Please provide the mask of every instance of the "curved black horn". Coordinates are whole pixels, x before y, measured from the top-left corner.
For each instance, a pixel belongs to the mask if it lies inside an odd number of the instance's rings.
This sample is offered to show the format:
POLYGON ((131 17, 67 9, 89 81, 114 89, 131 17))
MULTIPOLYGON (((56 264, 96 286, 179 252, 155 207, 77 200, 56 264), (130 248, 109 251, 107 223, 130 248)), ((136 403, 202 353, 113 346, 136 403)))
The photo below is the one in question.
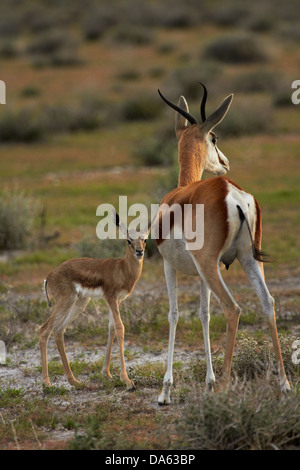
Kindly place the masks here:
POLYGON ((192 124, 198 124, 197 120, 189 113, 178 106, 174 104, 164 97, 160 91, 159 89, 158 92, 161 98, 171 107, 178 112, 183 116, 192 124))
POLYGON ((205 122, 206 118, 206 114, 205 110, 207 98, 207 90, 205 86, 202 82, 200 82, 198 83, 202 85, 204 92, 204 93, 201 104, 200 113, 201 111, 201 116, 203 123, 205 122))

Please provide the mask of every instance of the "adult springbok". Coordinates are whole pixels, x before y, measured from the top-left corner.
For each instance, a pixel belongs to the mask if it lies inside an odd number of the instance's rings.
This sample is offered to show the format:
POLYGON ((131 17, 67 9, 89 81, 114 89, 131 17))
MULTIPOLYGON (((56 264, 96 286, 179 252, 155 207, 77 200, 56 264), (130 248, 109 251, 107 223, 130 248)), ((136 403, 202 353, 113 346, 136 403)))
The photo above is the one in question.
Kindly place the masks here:
POLYGON ((182 213, 182 239, 175 239, 175 217, 169 215, 171 223, 169 238, 161 236, 164 212, 159 213, 157 244, 164 261, 164 268, 170 306, 169 315, 170 326, 167 370, 164 377, 163 387, 158 399, 159 404, 170 404, 170 391, 173 381, 172 366, 176 328, 178 320, 177 285, 177 271, 190 275, 200 276, 200 317, 202 324, 207 365, 206 384, 208 389, 212 388, 215 378, 212 366, 209 333, 209 323, 210 317, 209 308, 211 291, 219 302, 225 314, 227 325, 227 334, 222 376, 222 383, 226 384, 229 380, 233 353, 240 314, 241 310, 225 284, 219 268, 222 263, 228 268, 236 258, 240 262, 261 302, 269 326, 278 366, 280 387, 282 392, 289 390, 290 386, 285 373, 277 331, 274 304, 274 300, 270 294, 265 282, 263 264, 264 258, 261 248, 262 229, 260 208, 256 199, 236 184, 223 176, 229 169, 228 160, 216 145, 217 137, 212 131, 224 118, 232 102, 233 95, 229 95, 209 117, 205 117, 206 90, 203 85, 205 91, 201 106, 201 114, 203 123, 199 124, 189 111, 185 98, 181 97, 177 106, 164 97, 158 89, 161 98, 176 111, 175 131, 179 142, 179 172, 178 187, 169 192, 161 201, 161 205, 166 204, 171 208, 180 205, 182 213), (204 242, 201 249, 187 250, 188 238, 184 235, 190 214, 184 211, 187 204, 191 205, 193 226, 197 231, 196 210, 197 204, 204 204, 204 242), (218 176, 200 182, 204 170, 218 176))
POLYGON ((124 356, 124 327, 119 310, 120 303, 131 294, 142 272, 144 254, 148 232, 140 232, 138 237, 132 238, 120 220, 118 214, 115 212, 115 222, 122 234, 126 237, 127 243, 126 253, 124 258, 95 259, 91 258, 79 258, 66 261, 52 271, 45 280, 45 289, 49 305, 50 303, 48 295, 55 300, 55 308, 49 319, 41 326, 39 341, 42 363, 42 376, 44 385, 51 386, 48 373, 47 346, 50 335, 53 332, 56 343, 62 361, 64 372, 70 385, 80 385, 79 381, 74 377, 66 355, 64 341, 64 333, 66 328, 86 307, 91 298, 104 298, 109 308, 109 333, 102 373, 111 377, 110 370, 110 361, 113 342, 116 333, 119 345, 121 365, 120 379, 126 384, 128 390, 134 390, 134 385, 127 375, 124 356))

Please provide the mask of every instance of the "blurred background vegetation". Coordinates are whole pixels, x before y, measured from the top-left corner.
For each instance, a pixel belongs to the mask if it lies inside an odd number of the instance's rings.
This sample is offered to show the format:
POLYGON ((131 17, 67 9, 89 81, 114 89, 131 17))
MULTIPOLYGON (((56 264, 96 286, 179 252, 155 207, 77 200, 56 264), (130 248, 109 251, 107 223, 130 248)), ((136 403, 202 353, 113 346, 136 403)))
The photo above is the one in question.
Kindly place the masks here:
MULTIPOLYGON (((175 102, 182 93, 188 99, 191 112, 198 116, 202 90, 198 82, 205 82, 209 93, 207 112, 211 112, 227 94, 234 92, 235 98, 230 111, 218 129, 220 147, 230 160, 231 170, 228 176, 257 196, 262 206, 265 224, 266 249, 274 253, 278 263, 270 269, 275 270, 286 264, 295 268, 299 263, 299 157, 299 108, 291 103, 291 83, 298 78, 300 27, 296 1, 263 0, 256 2, 209 0, 167 0, 163 1, 97 0, 2 0, 0 7, 0 79, 6 82, 7 104, 0 107, 0 275, 6 280, 17 279, 21 290, 27 285, 37 286, 45 272, 62 259, 76 255, 101 256, 110 254, 110 247, 96 238, 96 208, 102 201, 117 205, 119 195, 128 195, 128 202, 158 203, 163 194, 177 185, 178 167, 173 112, 158 98, 157 87, 175 102), (31 280, 26 276, 30 268, 31 280)), ((124 252, 124 245, 110 243, 113 255, 124 252)), ((148 256, 156 254, 155 243, 149 243, 148 256)))

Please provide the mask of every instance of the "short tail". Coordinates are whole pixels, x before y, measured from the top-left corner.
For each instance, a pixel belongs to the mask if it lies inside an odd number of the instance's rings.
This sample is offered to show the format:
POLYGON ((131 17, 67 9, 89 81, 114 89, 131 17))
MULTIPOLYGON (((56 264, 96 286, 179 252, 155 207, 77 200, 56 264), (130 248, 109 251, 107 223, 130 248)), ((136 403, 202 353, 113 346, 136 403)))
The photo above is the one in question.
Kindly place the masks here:
POLYGON ((254 243, 250 227, 248 220, 243 211, 239 205, 237 205, 237 208, 239 212, 239 216, 242 224, 245 221, 250 237, 252 245, 252 250, 254 259, 260 262, 272 262, 272 260, 270 256, 266 253, 259 249, 254 245, 254 243))
POLYGON ((47 300, 48 305, 49 307, 51 306, 51 302, 48 296, 47 287, 47 281, 45 278, 44 283, 44 287, 47 300))

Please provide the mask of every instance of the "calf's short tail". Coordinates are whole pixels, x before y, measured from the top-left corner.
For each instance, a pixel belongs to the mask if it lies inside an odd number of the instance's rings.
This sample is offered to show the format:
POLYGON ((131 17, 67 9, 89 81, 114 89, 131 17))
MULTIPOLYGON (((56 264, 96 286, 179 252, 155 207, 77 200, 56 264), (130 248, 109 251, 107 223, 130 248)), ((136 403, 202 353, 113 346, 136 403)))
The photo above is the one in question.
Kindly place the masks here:
POLYGON ((47 300, 48 305, 49 307, 51 306, 51 302, 48 296, 47 287, 47 281, 45 278, 44 283, 44 287, 47 300))

